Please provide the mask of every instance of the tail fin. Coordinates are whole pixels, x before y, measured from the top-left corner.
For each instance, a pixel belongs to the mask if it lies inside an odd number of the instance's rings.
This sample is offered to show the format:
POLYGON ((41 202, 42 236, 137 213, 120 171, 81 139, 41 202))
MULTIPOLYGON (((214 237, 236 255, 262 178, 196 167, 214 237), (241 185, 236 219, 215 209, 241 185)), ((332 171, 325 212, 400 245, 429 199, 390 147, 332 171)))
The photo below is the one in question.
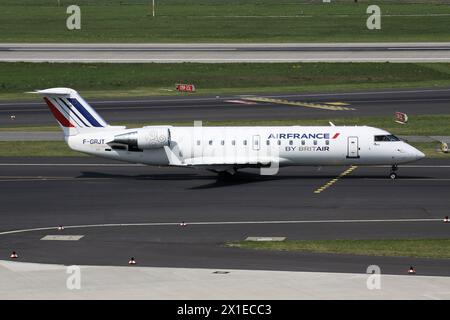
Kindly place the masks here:
POLYGON ((71 135, 75 135, 81 132, 86 132, 102 128, 108 127, 108 125, 101 117, 75 90, 68 88, 50 88, 52 89, 38 90, 34 92, 42 95, 50 110, 63 130, 65 136, 71 135))

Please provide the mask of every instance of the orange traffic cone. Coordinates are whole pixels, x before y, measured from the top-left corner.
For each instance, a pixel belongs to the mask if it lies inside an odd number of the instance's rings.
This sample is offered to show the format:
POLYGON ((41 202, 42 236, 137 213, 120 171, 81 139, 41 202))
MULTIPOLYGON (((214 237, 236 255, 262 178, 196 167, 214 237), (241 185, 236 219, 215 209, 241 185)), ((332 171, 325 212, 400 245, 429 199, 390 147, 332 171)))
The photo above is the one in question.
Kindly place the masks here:
POLYGON ((128 263, 130 265, 135 265, 136 263, 135 259, 133 258, 135 257, 131 257, 128 263))
POLYGON ((17 253, 14 251, 13 251, 10 256, 11 259, 17 259, 18 257, 17 253))
POLYGON ((410 266, 409 271, 408 269, 408 274, 416 274, 416 271, 413 266, 410 266))

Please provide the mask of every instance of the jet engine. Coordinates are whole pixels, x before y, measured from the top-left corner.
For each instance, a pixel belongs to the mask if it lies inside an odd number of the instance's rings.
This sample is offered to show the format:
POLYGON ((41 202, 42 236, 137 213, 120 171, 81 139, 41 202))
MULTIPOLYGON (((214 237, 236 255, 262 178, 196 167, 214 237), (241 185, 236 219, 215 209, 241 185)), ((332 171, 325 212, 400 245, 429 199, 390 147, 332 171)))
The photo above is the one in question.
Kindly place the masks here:
POLYGON ((116 143, 125 144, 132 147, 136 147, 140 149, 152 149, 161 148, 165 146, 169 146, 170 142, 170 132, 169 128, 165 127, 145 127, 134 131, 122 134, 116 135, 111 143, 116 143))

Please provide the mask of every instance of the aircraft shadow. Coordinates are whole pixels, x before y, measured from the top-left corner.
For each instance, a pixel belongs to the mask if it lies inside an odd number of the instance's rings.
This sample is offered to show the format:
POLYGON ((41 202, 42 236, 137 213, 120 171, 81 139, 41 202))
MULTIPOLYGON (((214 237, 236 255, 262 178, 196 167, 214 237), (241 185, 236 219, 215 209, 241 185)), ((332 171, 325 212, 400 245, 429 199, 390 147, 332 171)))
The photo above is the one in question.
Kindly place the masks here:
MULTIPOLYGON (((189 180, 192 181, 213 181, 199 186, 194 186, 188 189, 195 190, 229 187, 253 183, 260 183, 269 181, 286 180, 319 180, 322 182, 336 178, 336 175, 271 175, 263 176, 256 172, 245 172, 241 171, 232 176, 211 174, 192 173, 148 174, 134 175, 116 174, 96 172, 82 172, 77 178, 81 179, 86 178, 135 180, 150 180, 173 181, 189 180)), ((376 174, 372 175, 349 175, 342 179, 349 180, 375 179, 384 180, 390 183, 388 176, 381 174, 376 174)), ((425 179, 428 177, 418 176, 400 176, 398 180, 417 179, 425 179)))

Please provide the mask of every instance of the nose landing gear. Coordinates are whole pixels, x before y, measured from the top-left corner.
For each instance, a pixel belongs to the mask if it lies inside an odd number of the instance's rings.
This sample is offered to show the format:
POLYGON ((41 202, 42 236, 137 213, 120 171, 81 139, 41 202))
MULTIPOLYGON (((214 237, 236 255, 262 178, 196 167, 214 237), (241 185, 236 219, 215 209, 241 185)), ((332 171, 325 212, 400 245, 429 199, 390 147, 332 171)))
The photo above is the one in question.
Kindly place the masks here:
POLYGON ((393 180, 397 178, 397 176, 396 171, 398 170, 398 166, 396 165, 392 165, 391 171, 389 175, 389 178, 393 180))

